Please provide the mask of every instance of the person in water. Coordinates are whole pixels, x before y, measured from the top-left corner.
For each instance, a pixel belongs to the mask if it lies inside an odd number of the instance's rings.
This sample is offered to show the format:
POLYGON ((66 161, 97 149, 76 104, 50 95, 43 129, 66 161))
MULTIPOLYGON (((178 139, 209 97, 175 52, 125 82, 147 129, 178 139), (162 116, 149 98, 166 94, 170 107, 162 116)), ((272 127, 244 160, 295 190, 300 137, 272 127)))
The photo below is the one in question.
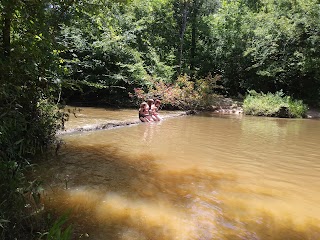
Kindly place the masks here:
POLYGON ((156 102, 152 99, 148 99, 147 101, 149 108, 149 114, 153 120, 154 121, 159 121, 161 120, 159 116, 157 114, 156 110, 157 108, 154 103, 156 102))
POLYGON ((161 119, 158 112, 160 108, 161 102, 159 99, 156 99, 154 103, 152 111, 152 115, 158 120, 156 121, 161 121, 161 119))
POLYGON ((148 122, 153 121, 153 120, 150 114, 149 110, 149 106, 147 102, 143 102, 140 104, 139 113, 139 119, 143 122, 148 122))

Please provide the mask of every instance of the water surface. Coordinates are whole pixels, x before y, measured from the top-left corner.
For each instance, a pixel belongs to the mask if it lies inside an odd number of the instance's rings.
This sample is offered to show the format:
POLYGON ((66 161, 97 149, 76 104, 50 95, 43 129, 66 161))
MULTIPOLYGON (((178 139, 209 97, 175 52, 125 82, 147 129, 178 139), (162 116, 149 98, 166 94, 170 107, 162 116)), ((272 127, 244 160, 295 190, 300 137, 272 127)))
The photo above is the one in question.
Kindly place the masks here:
MULTIPOLYGON (((144 123, 132 126, 63 136, 65 144, 57 157, 45 164, 47 182, 51 185, 46 190, 47 205, 58 212, 64 212, 68 209, 73 209, 70 217, 75 229, 74 236, 76 240, 86 235, 91 239, 247 239, 320 239, 320 153, 318 147, 320 143, 320 121, 301 119, 283 119, 236 116, 219 116, 210 114, 166 119, 161 122, 148 124, 144 123)), ((98 119, 109 117, 102 114, 98 119)), ((78 124, 75 117, 72 124, 78 124)))

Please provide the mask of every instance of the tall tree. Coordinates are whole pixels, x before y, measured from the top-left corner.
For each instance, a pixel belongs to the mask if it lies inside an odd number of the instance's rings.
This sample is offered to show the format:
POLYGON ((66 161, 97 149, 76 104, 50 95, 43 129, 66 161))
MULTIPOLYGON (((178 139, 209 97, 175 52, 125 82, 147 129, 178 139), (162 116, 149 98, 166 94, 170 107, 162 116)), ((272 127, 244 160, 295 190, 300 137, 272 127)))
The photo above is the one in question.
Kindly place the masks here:
POLYGON ((181 14, 180 12, 181 17, 180 30, 180 37, 179 54, 179 76, 182 72, 182 67, 184 55, 184 51, 185 33, 186 31, 190 6, 190 0, 184 0, 180 1, 180 8, 181 14))
POLYGON ((14 6, 15 8, 16 1, 12 1, 10 4, 9 1, 4 1, 2 7, 2 12, 1 19, 3 23, 2 30, 2 35, 3 43, 2 41, 3 51, 3 56, 4 58, 8 58, 10 54, 11 44, 11 25, 12 17, 14 10, 14 6))
POLYGON ((190 67, 191 75, 194 75, 195 68, 196 54, 196 49, 197 35, 198 19, 198 15, 203 2, 203 0, 193 0, 192 3, 192 26, 191 48, 190 59, 190 67))

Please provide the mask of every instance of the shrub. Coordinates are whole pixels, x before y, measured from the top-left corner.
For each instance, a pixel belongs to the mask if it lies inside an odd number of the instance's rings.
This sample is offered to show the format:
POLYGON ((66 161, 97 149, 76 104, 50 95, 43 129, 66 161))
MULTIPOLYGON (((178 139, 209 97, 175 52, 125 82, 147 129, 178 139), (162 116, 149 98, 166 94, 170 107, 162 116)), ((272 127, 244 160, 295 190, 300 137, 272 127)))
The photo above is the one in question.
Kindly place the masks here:
POLYGON ((179 76, 177 80, 172 84, 168 84, 161 80, 157 81, 151 79, 149 80, 150 84, 144 89, 142 88, 135 88, 133 93, 128 94, 132 99, 138 103, 147 99, 151 98, 155 99, 156 98, 161 99, 163 105, 178 109, 187 110, 206 109, 212 107, 210 106, 223 96, 215 93, 216 89, 220 88, 222 87, 216 83, 220 79, 218 75, 213 78, 210 74, 204 79, 200 79, 193 82, 188 75, 179 76))
POLYGON ((244 101, 243 106, 244 113, 248 115, 264 116, 279 117, 283 117, 298 118, 305 117, 308 107, 300 100, 294 100, 289 96, 285 96, 283 92, 279 91, 273 94, 271 93, 263 94, 265 93, 258 93, 254 90, 250 90, 244 101))
POLYGON ((32 230, 41 225, 42 220, 35 219, 40 215, 36 213, 43 207, 40 203, 40 188, 39 181, 28 182, 24 173, 32 167, 31 161, 38 154, 42 152, 55 141, 55 135, 56 131, 60 126, 57 120, 64 116, 58 110, 56 106, 38 92, 30 91, 22 87, 9 84, 2 84, 0 92, 0 192, 0 239, 21 239, 26 237, 27 233, 30 238, 33 234, 32 230))
POLYGON ((68 225, 67 227, 63 226, 66 225, 68 218, 69 213, 66 213, 60 217, 53 223, 48 232, 42 233, 40 237, 39 236, 39 240, 43 239, 50 240, 58 240, 56 239, 63 240, 68 240, 72 238, 72 225, 68 225))

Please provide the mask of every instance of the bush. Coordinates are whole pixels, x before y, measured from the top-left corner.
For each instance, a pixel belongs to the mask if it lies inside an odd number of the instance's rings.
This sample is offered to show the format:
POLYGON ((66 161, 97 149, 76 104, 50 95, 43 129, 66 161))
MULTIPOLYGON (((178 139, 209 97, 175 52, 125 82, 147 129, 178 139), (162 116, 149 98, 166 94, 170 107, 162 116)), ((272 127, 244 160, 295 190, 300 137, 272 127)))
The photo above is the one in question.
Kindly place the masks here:
POLYGON ((31 161, 40 153, 44 152, 55 140, 55 136, 56 130, 60 127, 58 120, 64 117, 50 100, 46 99, 41 93, 33 91, 27 91, 22 87, 16 86, 9 84, 2 84, 0 92, 0 193, 0 239, 25 239, 27 234, 30 238, 34 233, 32 229, 41 228, 42 222, 40 214, 42 207, 40 203, 40 182, 36 180, 31 182, 26 179, 25 172, 30 170, 33 167, 31 161))
POLYGON ((244 101, 243 106, 244 113, 248 115, 264 116, 279 117, 283 117, 298 118, 305 117, 308 109, 306 105, 300 100, 294 100, 289 96, 285 96, 281 90, 273 94, 271 93, 263 94, 265 93, 258 93, 254 90, 250 90, 244 101))
POLYGON ((68 218, 69 213, 66 213, 60 217, 53 223, 48 232, 46 232, 40 235, 39 240, 45 239, 48 240, 68 240, 72 238, 72 225, 68 225, 68 227, 63 226, 66 225, 68 218))
POLYGON ((172 108, 186 110, 209 109, 217 100, 221 99, 222 96, 216 93, 216 90, 222 88, 217 82, 220 78, 218 75, 213 78, 210 74, 204 79, 200 79, 193 82, 188 75, 179 76, 177 80, 172 84, 168 84, 161 80, 157 81, 150 79, 150 83, 146 89, 140 88, 135 88, 134 93, 129 94, 132 99, 137 102, 137 104, 150 98, 155 99, 161 99, 163 105, 172 108))

